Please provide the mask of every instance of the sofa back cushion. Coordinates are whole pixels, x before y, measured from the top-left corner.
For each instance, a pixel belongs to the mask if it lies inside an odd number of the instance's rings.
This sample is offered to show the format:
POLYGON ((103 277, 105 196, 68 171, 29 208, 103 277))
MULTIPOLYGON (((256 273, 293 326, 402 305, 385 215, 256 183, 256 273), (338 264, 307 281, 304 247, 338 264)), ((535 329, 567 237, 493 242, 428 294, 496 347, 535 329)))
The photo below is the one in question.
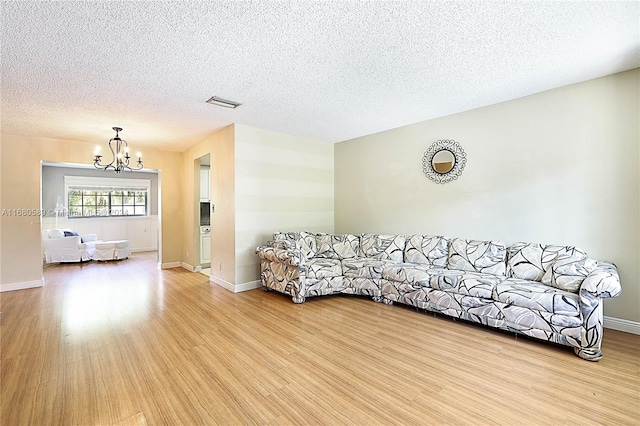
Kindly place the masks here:
POLYGON ((404 262, 421 264, 425 264, 436 267, 447 267, 450 239, 442 236, 412 235, 406 242, 404 250, 404 262))
POLYGON ((300 239, 300 233, 296 232, 273 232, 273 242, 275 243, 275 247, 281 249, 294 249, 298 247, 298 239, 300 239))
POLYGON ((583 251, 574 248, 574 250, 558 255, 555 260, 546 271, 541 280, 543 284, 557 288, 569 292, 577 293, 583 281, 597 266, 597 262, 588 258, 583 251))
POLYGON ((546 245, 535 243, 529 243, 520 242, 512 244, 508 249, 507 274, 508 277, 541 282, 544 275, 556 261, 559 256, 572 255, 585 258, 588 256, 583 251, 572 246, 546 245))
POLYGON ((65 237, 64 231, 59 229, 53 229, 48 232, 48 238, 61 238, 65 237))
POLYGON ((274 237, 275 247, 283 249, 295 249, 301 251, 303 258, 310 259, 316 256, 317 252, 316 234, 305 232, 275 232, 274 237))
POLYGON ((403 252, 405 245, 406 238, 404 236, 394 235, 362 234, 361 238, 360 257, 381 260, 391 260, 399 263, 403 262, 403 252))
POLYGON ((317 252, 316 257, 322 258, 339 259, 339 260, 357 257, 360 249, 360 237, 352 234, 339 235, 320 233, 316 235, 317 252))
POLYGON ((78 230, 66 229, 54 229, 50 230, 45 230, 41 231, 42 239, 61 238, 73 236, 79 236, 78 230))
POLYGON ((298 232, 274 232, 273 242, 280 242, 289 243, 287 245, 291 246, 291 248, 295 247, 300 236, 298 232))
POLYGON ((506 275, 506 258, 507 250, 505 244, 500 241, 489 241, 467 240, 457 238, 452 240, 449 249, 448 268, 466 271, 487 273, 495 275, 506 275))
POLYGON ((97 234, 84 234, 80 236, 81 238, 81 242, 84 243, 96 242, 98 241, 97 234))
POLYGON ((315 257, 318 251, 317 244, 316 234, 307 232, 300 232, 298 243, 299 248, 301 251, 305 259, 310 259, 315 257))

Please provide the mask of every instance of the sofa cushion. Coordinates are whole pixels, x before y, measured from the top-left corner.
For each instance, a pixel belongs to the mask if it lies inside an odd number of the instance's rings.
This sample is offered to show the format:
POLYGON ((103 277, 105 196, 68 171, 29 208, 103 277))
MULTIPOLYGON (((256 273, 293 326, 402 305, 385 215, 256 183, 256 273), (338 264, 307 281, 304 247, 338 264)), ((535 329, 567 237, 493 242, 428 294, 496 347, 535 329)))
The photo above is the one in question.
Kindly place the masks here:
POLYGON ((344 276, 354 278, 360 277, 373 279, 377 279, 381 278, 383 269, 387 266, 393 265, 395 263, 390 260, 363 258, 349 258, 341 261, 344 276))
POLYGON ((395 264, 395 263, 384 268, 382 272, 382 278, 391 281, 406 284, 429 287, 429 282, 431 278, 433 270, 442 270, 444 269, 430 267, 429 265, 409 263, 395 264))
POLYGON ((451 270, 443 269, 436 272, 432 270, 432 275, 430 281, 430 288, 476 297, 488 299, 492 299, 493 291, 496 285, 505 280, 503 277, 484 273, 451 270))
POLYGON ((404 262, 424 264, 439 267, 446 267, 448 262, 448 256, 450 239, 442 236, 412 235, 406 242, 404 250, 404 262))
POLYGON ((341 260, 324 258, 314 258, 305 262, 306 270, 306 278, 318 279, 329 278, 342 276, 342 267, 340 261, 341 260))
POLYGON ((360 243, 360 237, 352 234, 338 235, 321 233, 316 235, 317 249, 316 257, 320 258, 337 259, 353 258, 358 256, 360 243))
POLYGON ((577 252, 583 253, 586 258, 586 254, 580 250, 572 246, 544 245, 533 243, 518 242, 511 245, 508 249, 507 276, 509 277, 540 282, 545 273, 556 260, 558 256, 568 253, 577 252))
POLYGON ((542 283, 514 278, 510 278, 495 286, 493 294, 493 299, 503 303, 556 314, 568 316, 580 316, 580 301, 578 295, 548 286, 542 283))
POLYGON ((433 289, 428 293, 429 305, 430 309, 452 316, 464 318, 490 325, 497 326, 503 321, 501 312, 496 302, 491 299, 487 299, 433 289))
POLYGON ((582 321, 580 316, 570 316, 553 313, 512 305, 506 305, 494 302, 499 305, 502 316, 508 324, 509 329, 517 330, 531 336, 543 339, 548 340, 549 333, 556 333, 577 339, 581 336, 582 321))
POLYGON ((448 268, 451 269, 474 272, 482 272, 497 275, 506 275, 506 246, 501 241, 489 241, 467 240, 457 238, 452 240, 449 250, 448 268))
POLYGON ((403 252, 405 245, 406 238, 404 236, 390 235, 362 234, 361 238, 360 257, 367 258, 385 260, 391 260, 397 262, 403 262, 403 252))
POLYGON ((334 294, 338 294, 345 290, 348 284, 348 280, 346 280, 344 276, 340 276, 336 277, 330 277, 319 279, 312 278, 306 280, 306 296, 310 297, 334 294))
POLYGON ((597 267, 597 262, 588 258, 583 252, 577 251, 565 253, 557 257, 555 261, 547 270, 542 278, 542 283, 562 290, 577 293, 584 279, 597 267))

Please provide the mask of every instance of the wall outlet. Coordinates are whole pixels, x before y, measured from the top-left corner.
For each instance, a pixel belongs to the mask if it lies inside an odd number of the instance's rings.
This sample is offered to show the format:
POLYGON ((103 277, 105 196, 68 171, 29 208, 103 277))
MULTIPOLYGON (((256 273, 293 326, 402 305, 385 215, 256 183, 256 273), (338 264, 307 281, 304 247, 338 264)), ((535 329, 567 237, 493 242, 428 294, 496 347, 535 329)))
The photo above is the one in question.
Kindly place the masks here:
POLYGON ((218 263, 218 266, 220 272, 221 270, 221 263, 218 263))
POLYGON ((189 257, 189 252, 187 249, 186 253, 186 257, 189 257))

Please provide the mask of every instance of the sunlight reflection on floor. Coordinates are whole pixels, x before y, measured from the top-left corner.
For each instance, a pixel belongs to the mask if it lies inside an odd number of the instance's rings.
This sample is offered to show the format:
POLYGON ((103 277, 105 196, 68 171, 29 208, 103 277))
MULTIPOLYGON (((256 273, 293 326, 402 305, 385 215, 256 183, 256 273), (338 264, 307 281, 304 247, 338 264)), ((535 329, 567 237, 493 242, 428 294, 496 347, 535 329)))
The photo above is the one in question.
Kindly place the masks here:
POLYGON ((71 286, 67 289, 63 306, 63 327, 66 332, 89 331, 93 329, 116 325, 121 322, 129 322, 141 320, 148 316, 150 307, 150 300, 149 287, 147 283, 124 280, 93 283, 84 283, 71 286))

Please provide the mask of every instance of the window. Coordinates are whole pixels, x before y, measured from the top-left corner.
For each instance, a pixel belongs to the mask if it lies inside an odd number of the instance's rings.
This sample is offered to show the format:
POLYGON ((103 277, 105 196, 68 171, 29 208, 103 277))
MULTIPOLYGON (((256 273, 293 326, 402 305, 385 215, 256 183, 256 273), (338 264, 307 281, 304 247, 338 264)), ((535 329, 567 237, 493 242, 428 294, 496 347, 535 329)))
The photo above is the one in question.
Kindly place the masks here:
POLYGON ((118 216, 147 216, 147 190, 125 189, 86 188, 69 186, 68 191, 68 218, 118 216))
POLYGON ((65 176, 65 186, 67 198, 68 218, 75 218, 147 216, 150 212, 150 202, 149 198, 150 188, 150 180, 144 179, 104 178, 76 176, 65 176))

